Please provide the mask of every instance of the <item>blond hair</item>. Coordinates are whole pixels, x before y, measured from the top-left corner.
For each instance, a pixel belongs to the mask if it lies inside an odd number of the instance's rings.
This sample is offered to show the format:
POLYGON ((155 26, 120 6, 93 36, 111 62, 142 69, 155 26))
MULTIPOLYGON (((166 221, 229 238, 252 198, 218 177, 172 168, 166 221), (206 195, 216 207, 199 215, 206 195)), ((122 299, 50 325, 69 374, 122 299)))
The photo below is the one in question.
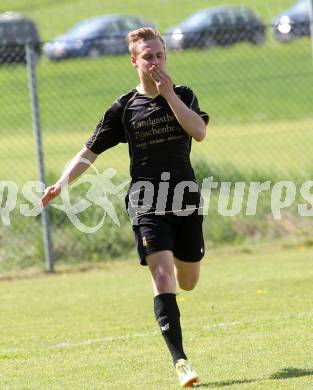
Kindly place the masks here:
POLYGON ((162 36, 158 30, 150 27, 143 27, 129 32, 127 36, 127 41, 129 50, 132 55, 136 55, 136 49, 138 45, 141 41, 153 40, 154 39, 159 39, 163 46, 165 52, 165 42, 162 36))

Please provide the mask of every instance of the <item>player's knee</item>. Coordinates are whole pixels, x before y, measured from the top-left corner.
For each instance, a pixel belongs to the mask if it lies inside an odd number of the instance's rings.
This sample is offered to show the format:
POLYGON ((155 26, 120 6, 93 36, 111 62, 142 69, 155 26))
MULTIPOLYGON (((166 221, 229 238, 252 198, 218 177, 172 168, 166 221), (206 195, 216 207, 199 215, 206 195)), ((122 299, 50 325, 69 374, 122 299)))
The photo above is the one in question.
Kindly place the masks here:
POLYGON ((159 291, 172 289, 173 287, 173 283, 175 283, 175 278, 173 274, 169 272, 157 272, 154 278, 156 286, 159 291))
POLYGON ((183 290, 186 291, 190 291, 194 289, 196 287, 198 279, 193 279, 191 280, 186 280, 182 281, 178 280, 179 287, 183 290))

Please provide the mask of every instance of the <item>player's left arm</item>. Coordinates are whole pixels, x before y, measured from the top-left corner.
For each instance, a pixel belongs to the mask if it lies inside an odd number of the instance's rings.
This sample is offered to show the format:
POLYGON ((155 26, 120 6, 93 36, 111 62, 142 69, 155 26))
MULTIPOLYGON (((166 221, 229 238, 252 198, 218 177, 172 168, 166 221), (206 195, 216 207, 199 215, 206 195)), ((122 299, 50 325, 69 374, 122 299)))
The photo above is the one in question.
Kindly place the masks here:
POLYGON ((199 114, 190 109, 186 105, 178 96, 175 92, 173 88, 173 84, 171 79, 169 75, 163 70, 155 66, 151 70, 151 76, 155 82, 158 90, 161 95, 166 99, 174 114, 176 118, 179 122, 183 129, 192 137, 199 142, 205 138, 206 134, 206 124, 199 114))

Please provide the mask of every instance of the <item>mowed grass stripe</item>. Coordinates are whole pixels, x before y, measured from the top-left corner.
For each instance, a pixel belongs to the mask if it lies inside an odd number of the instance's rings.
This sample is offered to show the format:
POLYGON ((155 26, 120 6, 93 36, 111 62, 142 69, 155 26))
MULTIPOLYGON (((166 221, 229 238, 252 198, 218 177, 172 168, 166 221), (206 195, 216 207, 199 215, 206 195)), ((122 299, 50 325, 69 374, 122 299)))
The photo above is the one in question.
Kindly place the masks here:
MULTIPOLYGON (((245 172, 250 169, 259 172, 264 172, 282 179, 308 176, 310 172, 313 161, 311 146, 313 140, 312 123, 310 119, 299 121, 288 121, 266 122, 242 125, 216 126, 213 121, 208 128, 207 138, 201 143, 193 142, 192 154, 193 162, 203 158, 211 164, 232 165, 240 171, 245 172)), ((14 134, 10 134, 2 140, 3 152, 0 158, 0 176, 2 180, 14 180, 21 186, 26 180, 37 180, 35 141, 32 133, 29 129, 27 136, 25 131, 20 133, 18 146, 14 134), (12 159, 13 154, 18 156, 18 160, 12 159)), ((66 163, 79 151, 91 133, 72 130, 68 132, 61 133, 48 128, 43 136, 46 172, 58 175, 62 172, 66 163)), ((128 149, 126 144, 122 144, 103 153, 97 160, 96 167, 100 172, 108 168, 114 168, 120 176, 127 177, 129 173, 129 166, 128 149)))
MULTIPOLYGON (((102 270, 79 274, 62 274, 49 277, 45 276, 29 280, 4 281, 0 284, 1 306, 0 332, 1 388, 12 389, 40 388, 53 389, 69 388, 82 389, 176 389, 177 385, 169 355, 158 332, 153 316, 150 280, 147 269, 140 268, 135 258, 130 262, 117 262, 106 265, 102 270), (99 338, 99 342, 88 342, 99 338)), ((303 247, 290 251, 279 251, 259 248, 261 253, 235 254, 230 251, 210 253, 203 263, 201 282, 193 293, 179 292, 178 299, 181 310, 187 352, 200 373, 204 386, 210 388, 253 389, 309 389, 313 374, 312 361, 312 327, 311 290, 313 275, 311 264, 312 250, 303 247)))

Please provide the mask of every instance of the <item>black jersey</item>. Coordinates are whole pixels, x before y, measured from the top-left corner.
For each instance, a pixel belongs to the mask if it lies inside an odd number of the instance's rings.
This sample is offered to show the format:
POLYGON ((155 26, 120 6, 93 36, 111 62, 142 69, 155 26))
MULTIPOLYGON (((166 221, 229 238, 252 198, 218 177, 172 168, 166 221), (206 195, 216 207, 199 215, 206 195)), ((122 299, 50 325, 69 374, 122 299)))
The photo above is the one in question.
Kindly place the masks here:
MULTIPOLYGON (((130 159, 131 159, 130 172, 133 181, 142 180, 160 180, 162 172, 170 172, 171 180, 194 180, 194 173, 190 162, 191 138, 182 128, 164 97, 160 95, 154 98, 141 94, 135 89, 118 98, 105 113, 96 128, 93 134, 86 143, 86 147, 97 154, 120 143, 128 143, 130 159)), ((207 124, 208 114, 199 110, 198 100, 190 88, 183 86, 174 86, 175 92, 184 103, 191 109, 201 115, 207 124)))
MULTIPOLYGON (((132 182, 126 200, 128 210, 132 194, 139 193, 132 185, 146 181, 153 184, 152 197, 147 203, 148 207, 141 203, 140 212, 158 210, 159 200, 165 195, 158 189, 162 178, 162 173, 169 172, 169 188, 166 194, 166 200, 164 206, 165 210, 172 210, 176 208, 186 209, 191 202, 197 209, 201 198, 198 189, 183 194, 183 203, 176 207, 174 200, 174 193, 177 183, 186 182, 196 182, 190 160, 190 154, 192 138, 182 127, 176 118, 165 98, 160 95, 154 98, 149 97, 140 93, 135 89, 117 99, 105 113, 94 132, 85 145, 90 150, 98 154, 120 143, 128 143, 130 159, 130 171, 132 182)), ((186 105, 201 116, 206 124, 208 121, 208 115, 200 110, 197 98, 189 87, 182 86, 174 86, 175 92, 186 105)), ((149 192, 145 189, 140 188, 140 197, 149 192)))

